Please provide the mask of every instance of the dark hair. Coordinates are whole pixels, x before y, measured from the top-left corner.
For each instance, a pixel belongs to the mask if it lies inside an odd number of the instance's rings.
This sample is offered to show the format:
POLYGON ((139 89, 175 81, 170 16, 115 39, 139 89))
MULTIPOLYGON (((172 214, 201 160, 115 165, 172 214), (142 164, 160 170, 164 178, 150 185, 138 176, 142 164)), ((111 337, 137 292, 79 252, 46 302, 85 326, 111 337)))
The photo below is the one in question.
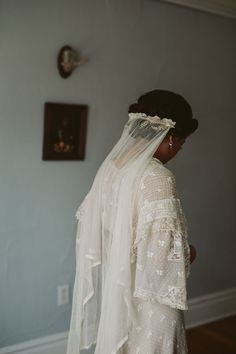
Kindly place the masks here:
POLYGON ((180 95, 170 91, 157 89, 141 95, 136 103, 130 105, 128 112, 131 113, 144 113, 147 115, 153 116, 157 115, 161 118, 165 118, 172 119, 176 124, 174 128, 171 128, 169 132, 175 136, 181 138, 186 138, 196 130, 198 126, 198 122, 197 119, 193 118, 192 110, 190 104, 180 95))

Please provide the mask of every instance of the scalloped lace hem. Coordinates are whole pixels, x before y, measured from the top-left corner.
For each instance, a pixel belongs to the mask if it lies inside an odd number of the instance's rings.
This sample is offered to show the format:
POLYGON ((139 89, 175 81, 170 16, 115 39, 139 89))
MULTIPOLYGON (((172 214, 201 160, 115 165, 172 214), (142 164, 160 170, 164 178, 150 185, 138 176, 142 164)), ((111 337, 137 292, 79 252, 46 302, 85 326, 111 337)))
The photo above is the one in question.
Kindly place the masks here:
POLYGON ((183 302, 178 302, 176 299, 175 301, 169 297, 167 296, 160 296, 156 294, 149 292, 146 291, 139 288, 136 288, 136 289, 133 294, 134 297, 137 297, 142 299, 146 301, 155 302, 157 301, 158 302, 161 304, 169 306, 176 309, 184 310, 188 310, 188 305, 183 302))

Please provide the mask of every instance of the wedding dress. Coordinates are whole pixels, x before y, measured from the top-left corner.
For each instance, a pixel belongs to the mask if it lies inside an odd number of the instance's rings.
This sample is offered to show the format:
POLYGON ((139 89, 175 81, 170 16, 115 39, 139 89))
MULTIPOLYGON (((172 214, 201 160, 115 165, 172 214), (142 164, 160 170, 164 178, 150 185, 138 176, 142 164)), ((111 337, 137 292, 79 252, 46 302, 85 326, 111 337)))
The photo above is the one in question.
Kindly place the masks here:
POLYGON ((130 113, 121 137, 99 168, 91 188, 76 213, 78 221, 76 240, 76 267, 71 318, 67 349, 67 354, 80 354, 82 349, 87 349, 95 345, 95 354, 187 354, 184 324, 183 310, 187 310, 186 280, 189 274, 189 247, 187 237, 187 225, 176 189, 174 176, 160 161, 152 157, 170 129, 176 124, 170 119, 153 116, 147 116, 143 113, 130 113))
POLYGON ((135 234, 141 241, 134 251, 133 276, 132 283, 133 291, 136 287, 133 299, 133 321, 132 328, 129 333, 129 338, 120 353, 125 354, 184 354, 188 352, 187 348, 185 326, 183 311, 187 309, 185 289, 183 285, 190 272, 190 255, 187 234, 187 225, 176 188, 174 175, 156 158, 152 158, 142 177, 138 191, 134 219, 135 234), (169 290, 166 294, 166 288, 169 290))

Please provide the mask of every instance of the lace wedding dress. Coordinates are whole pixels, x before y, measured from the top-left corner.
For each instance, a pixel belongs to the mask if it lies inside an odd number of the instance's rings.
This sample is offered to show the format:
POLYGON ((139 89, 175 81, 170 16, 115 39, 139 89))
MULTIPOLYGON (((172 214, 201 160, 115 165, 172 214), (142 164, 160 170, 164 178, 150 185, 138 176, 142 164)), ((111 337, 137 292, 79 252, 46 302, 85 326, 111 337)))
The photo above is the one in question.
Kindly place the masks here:
POLYGON ((139 243, 133 251, 133 287, 134 291, 133 306, 133 323, 128 340, 119 353, 126 354, 187 354, 187 348, 183 310, 187 310, 185 282, 189 275, 190 263, 190 255, 187 237, 187 226, 176 189, 174 176, 158 159, 153 158, 144 173, 139 186, 136 211, 134 218, 135 236, 139 238, 139 243))
POLYGON ((189 274, 189 248, 187 238, 187 225, 176 190, 174 175, 158 160, 152 157, 170 129, 176 124, 170 119, 153 116, 147 116, 143 113, 131 113, 119 140, 105 159, 97 172, 91 188, 76 213, 78 221, 76 240, 76 267, 70 328, 68 337, 67 354, 81 354, 81 351, 95 345, 95 354, 187 354, 183 310, 187 310, 186 280, 189 274))

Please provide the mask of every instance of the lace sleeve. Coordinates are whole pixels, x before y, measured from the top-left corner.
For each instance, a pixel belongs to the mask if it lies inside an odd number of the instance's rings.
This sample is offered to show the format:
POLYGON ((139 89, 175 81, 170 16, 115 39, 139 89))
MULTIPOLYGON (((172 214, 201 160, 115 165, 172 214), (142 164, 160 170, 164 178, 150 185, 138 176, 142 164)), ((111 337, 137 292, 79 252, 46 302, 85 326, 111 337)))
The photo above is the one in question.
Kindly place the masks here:
POLYGON ((145 176, 140 184, 134 226, 133 259, 136 263, 135 286, 133 295, 152 302, 157 301, 175 308, 184 310, 188 309, 186 297, 186 279, 189 275, 190 256, 189 247, 187 236, 187 225, 176 189, 174 175, 163 166, 161 172, 157 172, 153 171, 145 176))

